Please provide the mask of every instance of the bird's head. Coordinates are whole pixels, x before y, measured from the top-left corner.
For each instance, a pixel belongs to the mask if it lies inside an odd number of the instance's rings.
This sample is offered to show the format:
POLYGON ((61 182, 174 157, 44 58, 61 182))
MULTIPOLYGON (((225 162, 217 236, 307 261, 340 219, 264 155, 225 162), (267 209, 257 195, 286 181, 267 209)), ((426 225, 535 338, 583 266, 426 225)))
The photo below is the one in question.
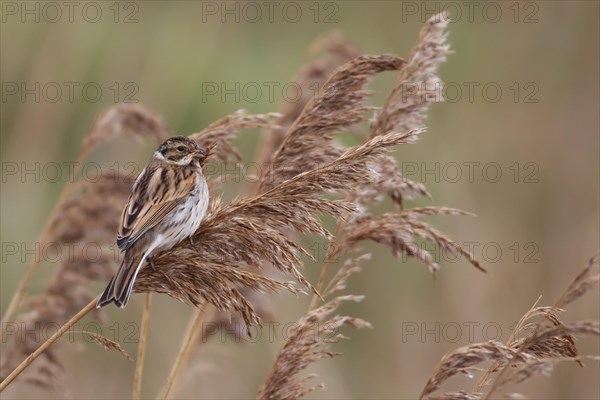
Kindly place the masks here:
POLYGON ((203 164, 208 155, 206 149, 202 148, 191 139, 183 136, 174 136, 163 142, 154 153, 155 158, 166 163, 175 165, 186 166, 197 163, 201 166, 203 164))

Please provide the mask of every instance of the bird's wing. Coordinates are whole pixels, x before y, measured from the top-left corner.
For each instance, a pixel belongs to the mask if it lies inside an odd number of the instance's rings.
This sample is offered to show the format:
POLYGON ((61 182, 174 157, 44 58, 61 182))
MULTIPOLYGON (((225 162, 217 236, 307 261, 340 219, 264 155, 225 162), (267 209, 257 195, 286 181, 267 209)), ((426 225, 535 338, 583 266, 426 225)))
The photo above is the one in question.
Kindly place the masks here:
POLYGON ((187 170, 181 171, 168 167, 151 164, 142 171, 134 184, 127 203, 123 211, 117 237, 117 244, 120 250, 125 251, 130 247, 144 234, 160 222, 177 206, 185 202, 195 186, 194 172, 187 170))

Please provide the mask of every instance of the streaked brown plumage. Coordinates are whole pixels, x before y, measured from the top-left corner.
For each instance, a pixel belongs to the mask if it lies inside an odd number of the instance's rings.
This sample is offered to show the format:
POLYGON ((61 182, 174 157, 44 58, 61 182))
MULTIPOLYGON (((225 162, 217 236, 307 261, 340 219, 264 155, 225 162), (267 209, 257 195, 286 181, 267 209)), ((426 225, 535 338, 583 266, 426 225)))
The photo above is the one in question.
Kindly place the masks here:
POLYGON ((146 260, 152 265, 151 254, 171 247, 194 234, 206 212, 208 204, 208 189, 202 171, 202 164, 207 155, 206 150, 200 147, 191 139, 177 135, 161 144, 133 185, 128 201, 123 211, 117 235, 117 244, 120 250, 126 252, 121 265, 97 303, 98 308, 113 302, 122 308, 127 304, 137 274, 146 260))

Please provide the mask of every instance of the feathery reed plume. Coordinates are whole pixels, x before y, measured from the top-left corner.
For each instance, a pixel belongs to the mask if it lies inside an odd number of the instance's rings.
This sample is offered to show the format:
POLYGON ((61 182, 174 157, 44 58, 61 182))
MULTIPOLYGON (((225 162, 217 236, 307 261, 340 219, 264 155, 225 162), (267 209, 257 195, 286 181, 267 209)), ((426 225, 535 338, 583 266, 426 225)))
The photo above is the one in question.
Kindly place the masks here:
POLYGON ((578 321, 571 323, 558 323, 561 321, 556 321, 554 326, 549 326, 539 330, 529 337, 519 341, 518 348, 522 351, 526 352, 540 358, 564 357, 570 356, 572 341, 565 339, 568 335, 582 335, 589 334, 598 335, 600 334, 598 321, 578 321))
POLYGON ((407 131, 423 127, 423 120, 430 104, 436 102, 444 101, 441 95, 442 84, 440 79, 437 75, 437 70, 445 60, 451 49, 446 41, 447 37, 446 29, 448 22, 442 13, 431 17, 422 28, 417 39, 410 52, 407 63, 403 64, 396 82, 380 114, 375 118, 371 128, 371 137, 393 130, 400 131, 407 131))
POLYGON ((600 356, 579 356, 577 357, 558 357, 542 359, 530 359, 510 370, 510 374, 499 379, 497 389, 508 384, 520 384, 532 378, 543 375, 548 376, 553 372, 554 365, 564 361, 574 361, 579 362, 586 360, 600 361, 600 356))
MULTIPOLYGON (((390 131, 407 131, 421 128, 427 111, 431 103, 443 101, 441 80, 437 75, 438 68, 444 62, 449 51, 449 46, 446 41, 447 37, 447 21, 441 13, 430 18, 421 30, 416 42, 412 48, 407 62, 401 68, 396 82, 381 111, 376 115, 371 124, 371 137, 390 131)), ((398 206, 402 207, 403 200, 430 196, 424 185, 404 177, 398 168, 396 160, 391 157, 384 157, 373 165, 381 176, 378 180, 362 188, 355 196, 356 202, 367 203, 382 200, 381 193, 387 193, 398 206)))
POLYGON ((599 356, 577 356, 577 350, 574 344, 574 335, 591 335, 600 336, 600 325, 598 321, 577 321, 573 323, 563 323, 559 320, 557 325, 536 330, 533 335, 523 341, 519 341, 518 350, 520 354, 528 354, 533 356, 521 365, 511 365, 505 364, 497 375, 487 394, 486 399, 490 398, 498 389, 509 383, 521 383, 539 374, 549 375, 556 363, 562 361, 574 361, 583 366, 582 359, 591 359, 600 360, 599 356))
POLYGON ((354 202, 364 205, 373 205, 378 203, 384 199, 384 194, 388 194, 392 201, 402 209, 404 200, 408 200, 423 197, 432 199, 424 184, 410 180, 402 175, 397 162, 392 156, 383 156, 370 166, 377 172, 377 179, 370 183, 359 188, 350 195, 350 199, 354 202))
POLYGON ((273 127, 276 123, 276 121, 281 115, 277 113, 259 114, 254 115, 248 114, 243 110, 238 111, 219 120, 211 124, 203 130, 190 136, 190 138, 194 140, 201 146, 205 148, 212 146, 217 150, 214 154, 217 159, 223 162, 237 162, 241 161, 241 156, 231 142, 238 134, 242 129, 265 128, 273 127))
MULTIPOLYGON (((521 354, 516 350, 497 341, 488 341, 481 343, 477 343, 461 347, 445 355, 432 373, 423 390, 420 396, 421 399, 428 398, 430 394, 437 390, 450 378, 460 373, 467 374, 471 374, 475 366, 486 361, 497 361, 507 363, 525 362, 528 356, 527 354, 521 354)), ((473 393, 474 396, 479 396, 479 393, 473 393)))
MULTIPOLYGON (((259 390, 257 399, 297 399, 315 390, 320 390, 324 388, 323 384, 307 387, 308 381, 315 377, 315 373, 304 377, 297 376, 311 364, 323 359, 342 354, 327 350, 330 344, 346 337, 337 332, 344 324, 357 328, 372 327, 369 323, 361 319, 342 316, 329 317, 332 313, 336 311, 342 303, 349 301, 359 302, 363 300, 364 296, 357 296, 347 295, 339 296, 319 307, 311 310, 297 322, 296 328, 280 350, 265 381, 259 390)), ((348 279, 354 274, 362 270, 360 265, 370 259, 369 255, 364 255, 353 259, 347 260, 330 282, 322 294, 327 297, 332 297, 346 288, 348 279)))
MULTIPOLYGON (((559 327, 563 325, 560 319, 561 308, 576 300, 590 290, 598 283, 600 276, 598 269, 598 253, 588 261, 586 266, 582 270, 573 280, 562 295, 552 307, 536 307, 539 300, 521 318, 518 322, 513 333, 509 339, 508 344, 516 348, 520 348, 527 337, 533 332, 534 334, 543 327, 539 322, 535 322, 536 318, 541 317, 543 322, 550 322, 552 326, 559 327)), ((554 342, 552 347, 555 349, 562 348, 561 356, 566 357, 573 357, 577 356, 577 349, 575 345, 575 338, 569 334, 564 335, 566 336, 550 339, 554 342)), ((488 369, 479 381, 477 386, 480 390, 484 385, 488 384, 490 375, 498 369, 499 365, 495 364, 488 369)), ((580 360, 574 360, 581 366, 584 366, 580 360)))
MULTIPOLYGON (((369 215, 368 207, 378 202, 386 191, 400 208, 404 199, 429 195, 424 185, 403 178, 394 158, 382 153, 372 158, 368 164, 368 172, 376 179, 369 179, 354 186, 346 198, 361 212, 346 215, 336 223, 335 238, 331 237, 326 258, 316 287, 319 292, 325 284, 325 278, 330 267, 341 254, 359 250, 359 244, 368 239, 385 245, 397 256, 407 254, 426 264, 433 272, 438 268, 430 253, 419 249, 414 241, 414 237, 432 241, 453 254, 465 256, 476 268, 485 271, 468 251, 419 219, 428 215, 468 215, 463 211, 442 207, 428 207, 408 209, 376 216, 369 215)), ((319 166, 320 161, 336 157, 343 149, 332 142, 337 130, 348 128, 361 121, 369 109, 363 105, 364 98, 362 89, 369 79, 355 71, 358 58, 341 67, 326 83, 319 97, 308 103, 296 122, 292 125, 286 138, 273 158, 274 171, 263 180, 261 188, 268 187, 270 183, 292 176, 307 165, 319 166), (335 114, 344 115, 345 123, 341 123, 330 131, 313 122, 315 115, 320 116, 335 114), (345 96, 341 102, 336 96, 327 97, 333 87, 337 95, 345 96), (350 91, 343 90, 350 86, 347 82, 354 82, 350 91), (314 150, 317 146, 321 149, 316 155, 314 150), (303 126, 302 121, 311 121, 303 126)), ((416 106, 414 98, 410 107, 401 107, 400 103, 405 100, 400 92, 402 84, 406 79, 422 79, 428 82, 439 81, 435 75, 436 68, 445 58, 448 48, 446 44, 445 22, 437 26, 432 19, 422 31, 407 64, 398 58, 395 67, 400 67, 400 78, 386 102, 384 109, 371 124, 371 139, 394 132, 410 131, 404 143, 411 143, 422 130, 420 123, 430 98, 416 106)), ((259 393, 259 398, 297 398, 313 390, 304 386, 305 381, 294 376, 317 358, 306 358, 301 350, 303 341, 302 337, 286 342, 275 362, 267 380, 259 393)), ((324 296, 345 288, 347 277, 360 270, 360 264, 367 260, 370 255, 366 254, 346 261, 323 290, 324 296)), ((309 316, 315 312, 318 298, 314 295, 309 310, 309 316)))
POLYGON ((371 253, 365 253, 365 254, 352 258, 348 258, 338 270, 334 276, 333 276, 324 290, 324 295, 328 296, 332 294, 346 289, 348 278, 354 274, 362 271, 362 265, 371 259, 371 253))
POLYGON ((130 361, 133 361, 133 359, 129 353, 125 350, 117 343, 99 334, 92 332, 82 332, 85 337, 90 340, 99 345, 107 350, 114 351, 120 353, 124 357, 130 361))
POLYGON ((474 266, 485 273, 485 270, 475 258, 464 248, 440 232, 418 219, 424 215, 471 215, 461 210, 444 207, 424 207, 407 209, 394 213, 388 213, 377 216, 365 216, 350 225, 348 234, 340 242, 335 250, 336 254, 357 249, 359 244, 367 239, 387 246, 396 257, 400 257, 404 254, 415 258, 426 265, 433 274, 439 267, 430 253, 419 247, 415 241, 415 237, 431 241, 450 253, 454 256, 464 256, 474 266))
POLYGON ((558 318, 562 310, 556 305, 563 306, 580 297, 598 283, 599 274, 597 268, 598 258, 597 254, 576 277, 553 307, 537 307, 537 301, 519 321, 513 333, 506 344, 490 341, 462 347, 447 354, 433 371, 421 394, 420 399, 447 398, 459 398, 488 399, 500 388, 509 383, 520 383, 535 376, 551 372, 554 364, 561 361, 576 361, 580 363, 584 359, 600 359, 595 356, 578 356, 574 339, 575 335, 600 335, 600 326, 598 321, 578 321, 567 324, 558 318), (446 393, 441 396, 430 396, 436 391, 440 389, 448 379, 459 373, 473 374, 477 365, 485 361, 493 361, 492 366, 485 370, 472 392, 458 392, 462 397, 456 397, 457 393, 446 393), (539 317, 543 319, 539 322, 534 322, 539 317))
MULTIPOLYGON (((514 348, 522 349, 527 337, 533 332, 534 336, 541 326, 539 322, 534 322, 538 317, 542 317, 544 321, 548 321, 555 326, 562 326, 562 322, 560 318, 560 313, 565 310, 554 307, 537 307, 534 305, 518 322, 513 333, 507 343, 514 348)), ((575 346, 575 340, 573 336, 567 334, 565 337, 556 337, 551 339, 552 343, 544 344, 538 343, 538 349, 532 348, 529 350, 539 356, 544 356, 548 354, 552 351, 559 352, 563 355, 573 356, 577 356, 577 350, 575 346)), ((497 365, 491 370, 495 370, 498 366, 497 365)), ((485 384, 483 381, 479 384, 485 384)))
MULTIPOLYGON (((427 208, 411 209, 394 214, 385 214, 381 216, 371 216, 367 214, 355 214, 343 223, 339 220, 336 229, 336 245, 330 246, 317 288, 319 291, 324 283, 324 277, 332 259, 341 254, 358 248, 358 243, 368 239, 385 244, 397 255, 406 254, 414 256, 424 262, 434 271, 437 267, 430 255, 424 251, 414 250, 415 246, 410 244, 415 236, 434 241, 454 254, 464 254, 476 267, 482 269, 479 263, 465 250, 440 233, 417 219, 423 215, 445 214, 450 215, 465 215, 462 211, 440 207, 427 208), (348 232, 344 238, 337 239, 342 230, 348 232)), ((389 192, 394 200, 401 205, 403 198, 429 195, 423 185, 403 179, 397 170, 396 161, 391 157, 381 154, 369 162, 369 171, 375 174, 376 179, 371 179, 355 186, 348 200, 361 205, 372 203, 383 193, 389 192)), ((299 125, 297 121, 292 127, 288 136, 274 158, 276 168, 278 159, 286 159, 286 166, 303 165, 314 161, 301 156, 301 149, 306 152, 317 145, 329 152, 321 156, 324 160, 329 156, 335 157, 336 151, 342 151, 332 143, 334 130, 323 134, 316 129, 297 129, 299 125)), ((303 364, 303 358, 296 353, 291 340, 284 347, 274 365, 270 376, 258 395, 262 398, 272 398, 285 397, 296 398, 310 391, 304 387, 304 381, 298 382, 292 378, 298 371, 288 371, 284 374, 275 372, 295 363, 305 368, 312 359, 303 364), (273 374, 281 375, 281 383, 273 374), (277 388, 268 391, 266 387, 277 388), (289 352, 289 359, 284 358, 289 352)), ((345 288, 347 276, 361 269, 356 265, 368 258, 368 254, 347 261, 332 279, 325 289, 324 293, 345 288)), ((387 132, 399 131, 399 122, 403 117, 403 112, 393 107, 394 91, 386 104, 386 113, 379 126, 385 128, 387 132)), ((405 142, 413 141, 421 130, 416 126, 412 126, 411 134, 405 142)), ((323 92, 327 93, 328 85, 338 88, 335 74, 325 85, 323 92)), ((344 128, 360 121, 360 115, 354 114, 356 121, 346 115, 347 123, 344 128)), ((314 112, 309 102, 299 119, 314 112)), ((413 54, 413 64, 429 68, 424 64, 414 60, 418 57, 413 54)), ((344 68, 348 68, 349 63, 337 71, 338 77, 343 74, 344 68)), ((384 133, 374 128, 372 138, 384 133)), ((310 309, 314 309, 316 296, 311 303, 310 309)), ((445 34, 437 38, 441 43, 445 38, 445 34)), ((358 86, 362 88, 367 80, 363 80, 358 86)), ((354 98, 359 105, 364 100, 354 98)), ((399 63, 403 69, 407 66, 403 63, 399 63)), ((360 107, 355 104, 354 111, 360 107)))
POLYGON ((346 338, 338 330, 345 325, 360 328, 371 327, 369 323, 361 319, 338 315, 330 317, 332 313, 336 311, 343 302, 352 301, 358 302, 363 300, 363 296, 353 296, 349 295, 338 297, 311 311, 297 322, 297 327, 286 341, 279 353, 264 383, 259 390, 257 399, 297 399, 316 390, 325 388, 323 384, 307 387, 306 384, 317 375, 311 374, 305 377, 297 376, 311 364, 323 358, 330 358, 341 354, 327 350, 330 344, 346 338))
MULTIPOLYGON (((248 279, 254 278, 264 283, 264 287, 277 288, 269 285, 283 284, 259 275, 233 268, 232 280, 216 288, 214 279, 224 280, 223 273, 213 274, 216 267, 220 271, 227 270, 231 265, 256 266, 268 261, 276 268, 293 275, 301 282, 309 286, 295 266, 300 263, 298 254, 307 253, 284 234, 288 227, 300 233, 318 233, 327 237, 331 236, 320 224, 313 214, 325 213, 337 216, 353 211, 350 204, 323 199, 317 196, 324 192, 333 192, 350 189, 354 185, 369 179, 369 174, 359 173, 371 158, 381 156, 387 147, 409 141, 412 133, 404 135, 392 134, 377 138, 360 147, 348 150, 342 157, 322 169, 306 172, 284 182, 264 193, 247 199, 237 200, 224 207, 214 203, 212 213, 201 225, 194 241, 199 262, 186 270, 192 275, 210 274, 211 279, 204 283, 212 289, 203 297, 196 298, 197 292, 192 291, 186 292, 187 287, 158 288, 172 296, 192 302, 209 301, 220 311, 233 309, 241 315, 247 326, 260 321, 251 303, 244 298, 239 288, 245 286, 251 289, 263 289, 260 285, 251 285, 239 278, 244 276, 248 279), (214 263, 206 265, 206 261, 214 263)), ((163 269, 143 269, 135 285, 144 285, 144 271, 150 275, 148 282, 152 282, 152 274, 163 269)), ((185 255, 174 254, 173 260, 190 262, 195 257, 189 253, 185 255)), ((183 357, 187 352, 191 332, 180 353, 183 357)), ((159 283, 167 281, 159 277, 153 277, 159 283)), ((171 269, 173 262, 168 260, 164 262, 171 269)), ((162 261, 159 255, 154 261, 159 265, 162 261)), ((174 378, 168 380, 173 383, 178 368, 174 368, 174 378)))
MULTIPOLYGON (((322 87, 333 72, 339 67, 360 55, 358 48, 345 36, 341 32, 331 31, 315 39, 309 47, 309 53, 314 54, 325 53, 319 58, 313 59, 301 67, 293 80, 298 87, 301 97, 293 101, 284 101, 281 105, 279 111, 281 115, 277 122, 277 126, 270 128, 263 134, 261 142, 257 148, 258 152, 254 161, 260 166, 266 165, 284 140, 289 129, 302 112, 304 108, 318 89, 322 87)), ((250 185, 253 189, 255 185, 250 185)))
POLYGON ((84 139, 82 145, 83 149, 88 149, 111 140, 119 136, 131 136, 135 138, 154 138, 157 142, 161 142, 168 137, 168 131, 164 120, 157 114, 140 104, 127 103, 117 105, 110 108, 99 116, 96 121, 91 132, 84 139))
POLYGON ((365 55, 356 58, 340 67, 336 71, 327 81, 317 95, 308 102, 300 115, 291 126, 285 139, 272 158, 272 166, 263 176, 259 190, 263 192, 277 184, 296 175, 300 172, 318 168, 329 163, 339 157, 345 151, 333 143, 334 135, 341 130, 346 129, 367 119, 366 112, 372 109, 363 104, 370 93, 363 89, 372 77, 383 71, 398 70, 405 62, 400 58, 390 55, 369 56, 365 55))
POLYGON ((586 266, 574 279, 559 299, 555 304, 554 307, 561 308, 573 302, 582 296, 596 285, 597 285, 600 279, 600 273, 598 273, 598 266, 600 255, 600 253, 592 257, 588 262, 586 266))
MULTIPOLYGON (((220 312, 212 307, 207 313, 203 328, 198 336, 198 344, 207 342, 210 337, 221 331, 228 335, 232 335, 237 343, 248 338, 247 333, 250 327, 246 323, 240 313, 236 312, 230 313, 220 312)), ((275 313, 272 302, 269 297, 258 291, 252 290, 246 287, 240 287, 239 291, 244 298, 249 302, 262 322, 272 322, 276 320, 275 313)), ((253 273, 261 274, 262 270, 257 270, 253 273)))
POLYGON ((260 275, 247 272, 242 269, 221 263, 204 263, 195 251, 180 251, 172 256, 163 256, 154 263, 160 268, 168 266, 169 270, 165 271, 159 269, 153 270, 147 268, 141 271, 133 291, 138 292, 153 291, 159 293, 164 293, 181 301, 200 306, 207 302, 213 304, 220 310, 230 310, 239 312, 248 325, 260 323, 260 319, 251 304, 238 289, 239 286, 245 286, 255 290, 265 291, 269 290, 274 291, 285 290, 295 293, 299 293, 292 282, 281 282, 260 275))
MULTIPOLYGON (((251 228, 256 229, 259 221, 270 225, 264 242, 278 238, 284 245, 275 244, 275 248, 266 253, 288 253, 292 263, 286 268, 279 267, 276 260, 267 260, 277 268, 293 274, 300 282, 309 285, 295 268, 294 264, 298 263, 295 252, 307 254, 284 234, 290 226, 300 233, 314 232, 330 238, 329 231, 324 230, 316 219, 310 214, 321 209, 321 213, 327 213, 341 217, 343 213, 356 211, 347 203, 326 201, 322 199, 313 199, 313 203, 307 203, 307 196, 328 192, 348 191, 354 185, 366 182, 369 178, 369 174, 359 174, 360 167, 364 168, 371 158, 379 157, 387 147, 397 144, 411 142, 413 132, 404 135, 392 134, 371 141, 362 146, 347 151, 337 160, 324 168, 303 173, 258 196, 246 201, 243 210, 247 209, 247 204, 252 204, 250 215, 258 221, 252 221, 251 228), (291 245, 294 252, 285 251, 285 244, 291 245), (308 207, 311 209, 304 215, 298 212, 308 207), (276 202, 270 201, 271 196, 277 198, 276 202), (260 199, 260 203, 254 205, 255 199, 260 199), (293 207, 291 215, 287 207, 293 207), (256 212, 252 208, 257 207, 256 212), (277 202, 281 202, 280 207, 277 202)), ((242 250, 242 255, 248 257, 247 243, 235 244, 230 238, 224 244, 235 245, 224 256, 242 250)), ((198 236, 205 243, 213 243, 203 230, 202 224, 198 236)), ((260 265, 265 260, 255 259, 249 261, 243 260, 245 266, 260 265)), ((247 326, 253 321, 242 311, 241 315, 247 326)), ((247 242, 249 236, 240 231, 240 238, 247 242)), ((219 213, 219 207, 215 206, 211 213, 213 217, 219 213)), ((235 225, 227 224, 225 228, 231 232, 235 225)), ((224 209, 228 212, 233 208, 231 204, 224 209)), ((234 202, 234 208, 245 200, 234 202)), ((219 310, 227 308, 220 307, 213 302, 219 310)), ((268 246, 269 250, 274 246, 268 246)))

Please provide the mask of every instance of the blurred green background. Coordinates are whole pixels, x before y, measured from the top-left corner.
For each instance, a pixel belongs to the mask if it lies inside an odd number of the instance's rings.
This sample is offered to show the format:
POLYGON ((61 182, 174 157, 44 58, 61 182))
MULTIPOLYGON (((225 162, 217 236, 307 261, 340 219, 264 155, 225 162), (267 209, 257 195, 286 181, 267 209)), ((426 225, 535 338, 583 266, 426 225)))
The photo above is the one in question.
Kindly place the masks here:
MULTIPOLYGON (((71 17, 65 4, 58 2, 62 15, 38 2, 2 2, 1 34, 2 111, 0 121, 2 162, 29 165, 74 161, 82 140, 100 112, 119 101, 135 100, 161 113, 173 133, 188 135, 241 108, 253 113, 277 111, 285 99, 280 89, 309 57, 308 46, 322 32, 341 30, 367 54, 393 53, 406 57, 422 23, 434 10, 448 8, 454 20, 449 26, 449 39, 454 53, 441 68, 441 78, 462 92, 448 92, 455 100, 433 106, 428 117, 428 131, 417 144, 398 149, 397 156, 409 178, 426 183, 434 200, 409 203, 454 206, 477 214, 476 218, 438 218, 432 223, 460 243, 474 243, 474 253, 491 273, 484 276, 466 263, 440 259, 441 268, 435 279, 416 262, 398 260, 373 244, 374 256, 367 268, 350 282, 349 293, 367 295, 363 303, 342 310, 372 322, 374 330, 345 332, 353 339, 333 347, 346 355, 312 366, 328 389, 309 396, 317 398, 416 398, 439 359, 450 349, 491 338, 508 339, 512 326, 541 294, 541 304, 552 304, 583 265, 599 248, 599 2, 480 2, 471 12, 464 3, 367 1, 317 3, 311 2, 277 3, 271 20, 264 2, 252 2, 254 10, 239 2, 150 1, 146 2, 77 2, 71 17), (230 88, 257 84, 264 89, 261 95, 237 90, 238 96, 206 93, 206 87, 214 83, 230 88), (279 83, 271 99, 264 84, 279 83), (22 83, 26 89, 41 85, 36 94, 24 94, 22 83), (417 334, 407 335, 407 328, 417 326, 417 334), (75 85, 72 99, 67 88, 71 82, 75 85)), ((282 342, 279 334, 277 340, 244 345, 213 338, 196 353, 179 391, 178 397, 235 398, 254 396, 282 342)), ((1 241, 32 244, 66 181, 6 176, 3 168, 1 199, 1 241)), ((110 352, 87 345, 65 347, 63 355, 74 398, 129 398, 134 365, 110 352)), ((163 296, 155 296, 143 393, 150 398, 158 392, 174 360, 191 308, 163 296)), ((514 389, 533 398, 599 398, 598 364, 590 362, 584 370, 573 364, 559 365, 551 378, 543 377, 514 389)), ((141 145, 125 140, 122 145, 93 153, 92 159, 106 166, 132 161, 144 164, 154 144, 141 145)), ((1 271, 1 310, 5 309, 26 264, 3 258, 1 271)), ((275 296, 278 319, 283 323, 297 320, 307 307, 308 297, 275 296)), ((122 338, 127 321, 139 322, 142 300, 137 296, 126 310, 109 309, 105 334, 111 338, 109 327, 118 322, 122 338)), ((597 289, 570 307, 565 320, 599 318, 597 289)), ((246 162, 254 156, 260 131, 244 132, 236 141, 246 162)), ((388 74, 375 80, 373 104, 381 105, 396 76, 388 74)), ((45 262, 30 285, 29 295, 40 292, 55 269, 45 262)), ((581 353, 599 354, 599 340, 580 340, 581 353)), ((319 267, 307 263, 306 275, 315 281, 319 267)), ((455 387, 469 389, 475 383, 459 378, 455 387)), ((122 344, 134 354, 136 342, 122 344)))

